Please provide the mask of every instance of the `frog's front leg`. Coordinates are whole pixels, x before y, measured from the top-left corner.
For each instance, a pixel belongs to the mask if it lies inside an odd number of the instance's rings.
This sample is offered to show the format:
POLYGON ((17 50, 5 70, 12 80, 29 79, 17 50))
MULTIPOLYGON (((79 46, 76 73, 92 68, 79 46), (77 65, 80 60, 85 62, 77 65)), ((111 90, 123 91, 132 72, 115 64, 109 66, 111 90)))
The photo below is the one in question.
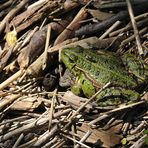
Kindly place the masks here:
POLYGON ((83 94, 87 97, 91 97, 94 93, 95 95, 95 88, 92 83, 92 82, 85 78, 84 74, 80 74, 80 76, 76 78, 76 80, 75 84, 71 87, 71 91, 75 94, 80 96, 81 95, 83 94))
POLYGON ((71 86, 71 91, 76 95, 81 96, 83 94, 82 89, 82 85, 80 80, 79 77, 77 77, 74 84, 71 86))
POLYGON ((112 106, 119 105, 123 103, 128 103, 128 104, 136 101, 140 98, 140 94, 133 90, 117 87, 109 87, 111 88, 107 88, 104 90, 98 95, 97 95, 96 99, 97 97, 97 104, 100 106, 112 106))

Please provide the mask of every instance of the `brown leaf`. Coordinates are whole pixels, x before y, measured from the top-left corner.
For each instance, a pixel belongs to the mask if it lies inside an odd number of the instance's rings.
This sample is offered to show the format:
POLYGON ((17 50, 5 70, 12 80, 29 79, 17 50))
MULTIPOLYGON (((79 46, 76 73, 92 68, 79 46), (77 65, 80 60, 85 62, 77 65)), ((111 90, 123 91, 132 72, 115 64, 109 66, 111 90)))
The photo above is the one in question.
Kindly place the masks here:
POLYGON ((15 103, 13 104, 15 105, 12 105, 11 109, 14 110, 32 111, 37 108, 39 107, 39 104, 40 106, 42 102, 40 101, 35 97, 28 97, 30 98, 26 98, 15 103))
POLYGON ((99 20, 97 21, 101 21, 105 20, 110 17, 114 15, 113 14, 105 12, 103 12, 99 10, 88 9, 88 13, 89 13, 94 17, 92 18, 99 20))
MULTIPOLYGON (((62 98, 63 101, 68 102, 68 104, 72 105, 73 107, 78 108, 88 100, 89 99, 81 97, 74 95, 71 91, 67 91, 62 98)), ((86 104, 86 108, 88 112, 92 109, 93 109, 93 105, 92 104, 88 104, 87 106, 86 104)))
POLYGON ((112 147, 120 143, 121 139, 121 136, 117 135, 112 132, 113 133, 106 131, 94 129, 91 129, 89 125, 85 123, 83 123, 82 126, 78 127, 79 131, 77 131, 77 133, 80 137, 81 139, 87 131, 91 131, 93 133, 90 136, 86 141, 86 142, 94 144, 99 142, 100 146, 107 147, 107 148, 112 147))
POLYGON ((21 51, 19 55, 17 60, 20 67, 20 68, 24 68, 28 67, 30 63, 31 63, 40 55, 44 48, 46 39, 46 31, 44 30, 40 30, 36 32, 33 36, 29 44, 29 46, 28 46, 21 51))

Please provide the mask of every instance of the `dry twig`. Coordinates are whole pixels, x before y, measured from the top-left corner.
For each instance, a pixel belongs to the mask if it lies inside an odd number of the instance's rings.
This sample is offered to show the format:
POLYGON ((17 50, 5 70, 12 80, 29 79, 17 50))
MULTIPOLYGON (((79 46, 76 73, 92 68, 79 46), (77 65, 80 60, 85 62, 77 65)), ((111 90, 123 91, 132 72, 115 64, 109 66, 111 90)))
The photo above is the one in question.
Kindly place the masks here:
POLYGON ((143 51, 141 44, 141 43, 138 30, 135 19, 134 20, 134 15, 131 3, 130 4, 130 0, 126 0, 128 8, 129 13, 131 20, 134 31, 134 33, 137 45, 138 50, 140 55, 143 55, 144 54, 143 51))

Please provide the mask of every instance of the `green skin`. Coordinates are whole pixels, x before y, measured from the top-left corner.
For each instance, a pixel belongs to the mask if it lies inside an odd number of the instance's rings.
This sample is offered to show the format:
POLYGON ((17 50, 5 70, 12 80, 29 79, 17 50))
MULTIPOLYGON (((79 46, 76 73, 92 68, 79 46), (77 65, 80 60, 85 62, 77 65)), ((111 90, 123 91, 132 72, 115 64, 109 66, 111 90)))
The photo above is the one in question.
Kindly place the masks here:
POLYGON ((122 103, 123 102, 133 102, 137 100, 140 96, 138 92, 134 91, 134 89, 138 86, 142 84, 147 81, 148 75, 148 68, 144 65, 143 61, 136 58, 133 55, 129 54, 125 54, 124 56, 120 57, 116 54, 111 52, 103 51, 96 51, 98 52, 88 49, 84 49, 80 47, 75 47, 77 48, 73 48, 63 49, 61 52, 61 58, 63 62, 70 71, 76 76, 76 80, 75 84, 71 87, 72 92, 76 94, 77 95, 81 95, 82 93, 86 96, 89 97, 93 95, 97 90, 103 86, 108 82, 111 82, 112 86, 108 88, 107 88, 99 94, 96 98, 99 106, 118 105, 122 103))

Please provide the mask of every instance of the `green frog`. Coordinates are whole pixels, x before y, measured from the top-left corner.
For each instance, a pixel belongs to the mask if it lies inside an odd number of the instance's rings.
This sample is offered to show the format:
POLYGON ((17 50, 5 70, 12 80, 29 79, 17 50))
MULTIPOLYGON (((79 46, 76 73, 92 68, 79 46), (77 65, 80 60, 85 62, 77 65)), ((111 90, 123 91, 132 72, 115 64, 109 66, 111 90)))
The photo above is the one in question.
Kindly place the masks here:
POLYGON ((140 94, 136 91, 135 90, 141 85, 147 81, 148 77, 148 68, 146 64, 140 59, 138 59, 131 54, 125 54, 122 56, 120 56, 116 53, 100 50, 96 51, 91 49, 85 49, 81 47, 76 47, 74 48, 67 48, 62 50, 61 53, 61 59, 66 66, 73 74, 76 78, 75 83, 71 88, 72 92, 77 95, 79 95, 83 94, 87 97, 91 97, 94 94, 102 87, 108 82, 111 82, 111 86, 107 88, 99 94, 96 98, 97 101, 99 106, 118 105, 122 103, 123 102, 127 102, 127 103, 136 101, 140 98, 140 94))

